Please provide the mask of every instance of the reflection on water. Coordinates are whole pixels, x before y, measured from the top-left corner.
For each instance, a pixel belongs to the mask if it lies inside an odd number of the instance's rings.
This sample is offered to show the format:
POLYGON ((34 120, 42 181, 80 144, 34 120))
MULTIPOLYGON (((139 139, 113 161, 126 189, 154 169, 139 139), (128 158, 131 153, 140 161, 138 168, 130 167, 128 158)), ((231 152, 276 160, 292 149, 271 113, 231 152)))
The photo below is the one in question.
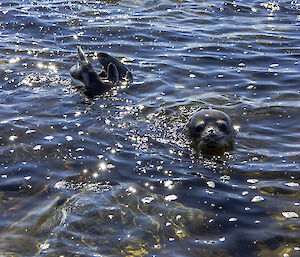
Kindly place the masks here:
POLYGON ((114 1, 40 1, 5 1, 0 2, 0 87, 1 91, 0 138, 0 193, 1 197, 0 256, 32 256, 36 255, 57 256, 207 256, 299 256, 299 240, 299 130, 299 23, 300 7, 296 1, 249 2, 241 1, 138 1, 134 0, 114 1), (100 96, 90 99, 71 80, 69 69, 77 62, 77 45, 83 47, 91 60, 96 64, 96 52, 106 52, 123 60, 133 73, 134 83, 119 86, 100 96), (233 150, 220 156, 205 156, 194 151, 185 136, 183 129, 190 116, 199 109, 209 107, 223 111, 229 115, 238 131, 233 150))

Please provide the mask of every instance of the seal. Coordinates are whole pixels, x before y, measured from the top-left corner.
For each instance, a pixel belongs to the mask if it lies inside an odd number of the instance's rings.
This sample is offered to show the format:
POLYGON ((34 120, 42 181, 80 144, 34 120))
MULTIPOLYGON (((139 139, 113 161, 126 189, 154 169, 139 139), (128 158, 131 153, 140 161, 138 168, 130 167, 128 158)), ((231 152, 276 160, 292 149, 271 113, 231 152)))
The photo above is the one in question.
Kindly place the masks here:
POLYGON ((233 128, 232 122, 228 115, 221 111, 212 109, 203 109, 193 114, 186 126, 187 133, 190 138, 195 146, 197 150, 206 153, 217 153, 226 151, 227 150, 231 150, 235 132, 233 128))
POLYGON ((120 80, 127 78, 127 77, 132 79, 132 75, 128 68, 123 64, 115 58, 105 53, 101 53, 100 56, 105 56, 99 60, 104 70, 98 74, 97 74, 95 70, 80 46, 78 46, 78 51, 79 61, 75 65, 71 67, 70 72, 71 76, 76 80, 81 81, 85 86, 85 93, 89 96, 93 96, 98 95, 104 93, 114 86, 119 84, 120 80))
MULTIPOLYGON (((122 63, 117 59, 111 56, 106 53, 99 53, 98 55, 98 59, 100 63, 103 67, 104 71, 107 70, 108 67, 111 63, 115 65, 118 71, 119 75, 119 80, 128 80, 129 82, 133 82, 133 77, 131 71, 122 63)), ((100 76, 104 76, 106 72, 102 73, 104 72, 100 73, 100 76)))

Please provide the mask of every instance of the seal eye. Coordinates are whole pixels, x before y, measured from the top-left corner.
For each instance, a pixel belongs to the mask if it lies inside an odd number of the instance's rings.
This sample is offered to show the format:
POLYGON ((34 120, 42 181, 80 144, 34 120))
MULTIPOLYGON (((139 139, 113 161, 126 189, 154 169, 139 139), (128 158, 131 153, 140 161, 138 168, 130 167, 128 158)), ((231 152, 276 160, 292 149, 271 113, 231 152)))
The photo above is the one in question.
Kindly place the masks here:
POLYGON ((195 128, 195 129, 198 133, 202 132, 204 128, 204 124, 202 123, 198 124, 197 124, 195 128))
POLYGON ((222 122, 223 123, 220 123, 218 124, 219 128, 223 131, 227 131, 228 129, 228 128, 227 124, 222 122))

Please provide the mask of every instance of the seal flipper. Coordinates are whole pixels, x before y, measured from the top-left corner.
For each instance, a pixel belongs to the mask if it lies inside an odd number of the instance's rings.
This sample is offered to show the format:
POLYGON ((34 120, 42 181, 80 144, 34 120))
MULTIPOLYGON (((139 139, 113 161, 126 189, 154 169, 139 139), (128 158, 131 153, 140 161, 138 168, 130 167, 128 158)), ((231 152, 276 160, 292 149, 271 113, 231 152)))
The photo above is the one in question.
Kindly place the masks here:
POLYGON ((113 85, 117 84, 119 81, 119 73, 117 68, 114 63, 109 63, 107 69, 107 75, 106 79, 113 83, 113 85))
POLYGON ((78 62, 73 66, 71 67, 70 72, 71 76, 75 79, 79 80, 79 81, 83 82, 83 80, 81 68, 79 63, 78 62))
POLYGON ((81 46, 78 46, 78 50, 79 60, 82 64, 82 62, 89 63, 89 62, 86 55, 85 54, 82 49, 81 46))
POLYGON ((128 81, 132 83, 133 81, 133 76, 130 70, 128 69, 126 72, 126 76, 125 77, 128 81))
POLYGON ((83 72, 83 67, 88 64, 89 64, 89 62, 81 47, 79 45, 78 47, 78 52, 79 60, 75 65, 71 67, 70 72, 71 76, 76 79, 84 83, 83 72))
POLYGON ((109 64, 112 63, 115 65, 118 71, 119 75, 119 80, 126 79, 130 81, 131 82, 133 81, 133 77, 129 69, 122 63, 117 59, 113 57, 106 53, 99 53, 98 55, 98 59, 100 63, 104 68, 105 71, 107 71, 108 67, 109 64))
POLYGON ((89 61, 87 57, 80 46, 78 46, 78 51, 79 59, 78 63, 70 69, 71 74, 75 79, 79 79, 80 81, 84 83, 86 90, 86 94, 90 96, 100 94, 108 90, 109 88, 111 88, 104 84, 95 71, 92 65, 89 61))

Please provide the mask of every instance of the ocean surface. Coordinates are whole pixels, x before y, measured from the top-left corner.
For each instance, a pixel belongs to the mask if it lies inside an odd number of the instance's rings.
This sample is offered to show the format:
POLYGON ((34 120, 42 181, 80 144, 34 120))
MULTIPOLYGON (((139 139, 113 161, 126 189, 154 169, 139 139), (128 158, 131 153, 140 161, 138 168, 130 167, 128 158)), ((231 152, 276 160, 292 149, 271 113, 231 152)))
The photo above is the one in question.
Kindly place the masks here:
POLYGON ((235 257, 240 256, 300 256, 300 5, 299 1, 275 0, 271 1, 125 0, 121 1, 1 0, 0 5, 0 211, 0 256, 170 256, 174 257, 193 256, 235 257), (203 108, 212 108, 226 112, 233 121, 236 134, 233 150, 220 155, 206 156, 191 147, 183 129, 192 114, 203 108), (78 61, 77 48, 80 44, 98 71, 102 70, 96 58, 98 52, 106 52, 118 58, 130 68, 134 78, 132 83, 125 83, 100 96, 89 98, 71 77, 69 70, 78 61))

